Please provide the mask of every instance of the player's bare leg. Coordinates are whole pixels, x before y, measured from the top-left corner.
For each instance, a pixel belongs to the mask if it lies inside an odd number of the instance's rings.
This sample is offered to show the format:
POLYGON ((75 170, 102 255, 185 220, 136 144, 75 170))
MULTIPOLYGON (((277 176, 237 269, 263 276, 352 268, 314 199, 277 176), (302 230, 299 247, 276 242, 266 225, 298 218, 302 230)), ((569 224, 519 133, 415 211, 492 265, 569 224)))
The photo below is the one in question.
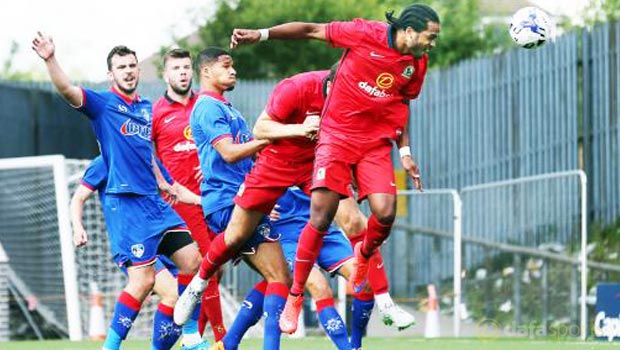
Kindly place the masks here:
POLYGON ((245 257, 245 260, 261 274, 267 283, 263 308, 265 329, 263 349, 272 349, 276 350, 280 348, 280 341, 281 333, 278 321, 279 316, 287 295, 290 278, 287 265, 284 258, 280 244, 274 242, 260 244, 256 249, 256 253, 245 257))
POLYGON ((160 297, 160 303, 168 306, 173 307, 176 302, 178 298, 176 291, 177 284, 176 279, 167 269, 163 269, 156 273, 155 283, 152 291, 160 297))
MULTIPOLYGON (((170 255, 170 259, 174 262, 178 269, 177 284, 177 295, 181 294, 187 289, 187 285, 197 273, 202 259, 197 244, 190 240, 188 244, 186 239, 191 239, 188 232, 173 232, 167 233, 161 244, 174 245, 174 252, 170 255), (179 237, 182 235, 188 238, 179 237), (177 245, 182 247, 176 248, 177 245)), ((181 347, 184 350, 192 350, 205 349, 208 347, 208 343, 202 339, 201 335, 198 331, 197 322, 197 317, 194 316, 193 322, 183 325, 183 337, 181 347)), ((175 311, 178 305, 175 302, 175 311)))
POLYGON ((367 281, 369 264, 368 260, 372 256, 374 252, 385 240, 389 236, 396 214, 396 196, 391 194, 375 193, 368 196, 369 203, 372 214, 369 219, 364 235, 364 241, 355 245, 354 250, 356 260, 355 267, 351 280, 354 290, 362 290, 367 281))
POLYGON ((153 264, 142 266, 134 266, 127 268, 128 282, 119 297, 115 306, 114 313, 110 327, 102 348, 103 350, 110 349, 119 349, 121 342, 125 340, 130 329, 140 310, 142 303, 153 289, 155 282, 155 270, 153 264))
MULTIPOLYGON (((378 309, 382 315, 383 322, 387 325, 392 325, 396 327, 401 331, 415 324, 415 317, 404 310, 392 300, 389 290, 388 281, 381 253, 378 248, 369 261, 368 282, 376 300, 378 309)), ((353 198, 346 198, 341 200, 335 219, 339 227, 343 229, 353 244, 363 241, 363 237, 361 236, 366 228, 367 218, 360 210, 357 204, 353 198)), ((352 271, 352 263, 347 263, 338 272, 348 279, 352 271)))
POLYGON ((179 270, 179 274, 194 274, 198 271, 202 259, 199 252, 198 248, 196 244, 190 244, 181 248, 172 254, 171 259, 175 264, 179 270))
POLYGON ((316 260, 323 244, 323 238, 335 216, 339 203, 341 195, 325 188, 320 188, 312 191, 311 199, 310 220, 301 233, 297 250, 294 269, 294 280, 284 309, 280 318, 280 327, 283 332, 293 334, 297 328, 297 324, 303 301, 303 292, 305 284, 316 260))
POLYGON ((124 290, 137 300, 143 302, 152 290, 155 284, 155 270, 153 264, 147 266, 129 267, 127 270, 128 278, 128 282, 124 290))
POLYGON ((196 305, 200 300, 208 283, 209 278, 219 269, 219 267, 228 261, 252 235, 257 226, 265 215, 259 211, 247 210, 235 205, 231 217, 230 222, 224 233, 217 236, 212 242, 200 265, 199 273, 195 275, 185 291, 180 297, 175 307, 174 318, 176 324, 183 324, 188 320, 196 305))

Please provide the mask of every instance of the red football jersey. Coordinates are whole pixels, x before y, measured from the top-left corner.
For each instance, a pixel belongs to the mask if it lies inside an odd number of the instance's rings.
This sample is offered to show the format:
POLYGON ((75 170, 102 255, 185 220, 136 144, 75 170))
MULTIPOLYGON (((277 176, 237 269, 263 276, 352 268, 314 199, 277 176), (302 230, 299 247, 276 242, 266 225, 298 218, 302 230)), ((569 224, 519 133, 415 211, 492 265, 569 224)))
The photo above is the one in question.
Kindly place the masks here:
MULTIPOLYGON (((313 71, 299 74, 283 80, 274 88, 265 110, 272 119, 283 124, 302 124, 309 115, 320 115, 324 104, 324 83, 330 71, 313 71)), ((305 137, 278 139, 262 150, 261 155, 274 156, 281 160, 297 162, 305 162, 314 160, 314 152, 315 142, 305 137)))
POLYGON ((327 41, 334 46, 346 49, 340 61, 340 65, 332 89, 324 107, 321 125, 321 137, 335 136, 356 142, 365 142, 385 138, 396 139, 404 127, 402 101, 416 98, 420 92, 427 68, 428 57, 424 55, 421 59, 416 59, 411 55, 402 55, 395 49, 389 25, 386 23, 361 19, 355 19, 349 22, 330 22, 326 28, 327 41))
POLYGON ((197 94, 192 94, 187 106, 170 99, 166 93, 153 106, 152 138, 155 143, 155 149, 157 156, 163 163, 173 178, 181 184, 197 194, 200 194, 199 182, 193 177, 196 173, 195 169, 199 164, 196 145, 193 139, 189 121, 190 115, 198 96, 197 94))

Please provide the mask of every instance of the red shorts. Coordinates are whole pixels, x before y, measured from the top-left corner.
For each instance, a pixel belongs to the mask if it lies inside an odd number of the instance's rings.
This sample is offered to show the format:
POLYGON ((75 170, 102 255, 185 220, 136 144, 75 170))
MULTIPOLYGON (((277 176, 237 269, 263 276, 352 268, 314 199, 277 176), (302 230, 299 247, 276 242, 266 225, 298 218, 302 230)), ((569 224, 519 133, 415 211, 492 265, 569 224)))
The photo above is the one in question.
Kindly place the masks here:
POLYGON ((352 196, 352 175, 356 179, 358 190, 358 201, 364 200, 369 194, 378 193, 383 193, 396 195, 396 190, 394 171, 391 157, 392 143, 387 141, 370 146, 352 145, 334 140, 326 142, 319 142, 316 151, 312 185, 311 189, 326 188, 347 197, 352 196))
POLYGON ((288 162, 277 159, 273 157, 263 156, 259 156, 252 170, 246 177, 237 194, 234 199, 234 203, 247 210, 253 210, 262 212, 268 215, 271 211, 279 198, 283 195, 288 188, 292 186, 299 186, 305 193, 310 194, 311 179, 313 166, 312 162, 288 162))
POLYGON ((186 223, 191 233, 193 239, 197 242, 200 253, 204 256, 208 250, 212 239, 214 235, 206 224, 201 206, 195 205, 189 205, 181 203, 177 203, 172 207, 186 223))

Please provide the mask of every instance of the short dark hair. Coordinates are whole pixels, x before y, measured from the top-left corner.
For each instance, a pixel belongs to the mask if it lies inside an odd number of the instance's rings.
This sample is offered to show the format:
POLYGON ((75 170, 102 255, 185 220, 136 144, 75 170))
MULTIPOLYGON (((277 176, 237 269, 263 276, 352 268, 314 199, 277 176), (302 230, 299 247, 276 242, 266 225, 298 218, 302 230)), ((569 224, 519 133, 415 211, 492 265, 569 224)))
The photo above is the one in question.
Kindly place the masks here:
POLYGON ((137 61, 137 57, 136 52, 123 45, 118 45, 120 46, 115 46, 109 53, 107 57, 107 64, 108 70, 112 70, 112 57, 116 55, 120 56, 133 55, 136 59, 137 61))
POLYGON ((439 17, 435 10, 428 6, 423 4, 413 4, 408 6, 403 10, 398 18, 394 17, 394 11, 386 12, 386 18, 389 24, 391 24, 393 28, 397 30, 401 29, 405 29, 408 27, 412 27, 417 32, 421 32, 427 29, 428 23, 429 22, 441 23, 439 17))
POLYGON ((174 58, 190 58, 191 61, 191 55, 189 51, 181 48, 176 48, 168 51, 164 54, 163 59, 163 63, 164 67, 169 59, 174 58))
POLYGON ((216 62, 220 56, 224 56, 226 55, 231 56, 230 52, 224 49, 217 47, 208 47, 200 52, 197 57, 195 64, 195 69, 198 75, 204 66, 210 65, 216 62))

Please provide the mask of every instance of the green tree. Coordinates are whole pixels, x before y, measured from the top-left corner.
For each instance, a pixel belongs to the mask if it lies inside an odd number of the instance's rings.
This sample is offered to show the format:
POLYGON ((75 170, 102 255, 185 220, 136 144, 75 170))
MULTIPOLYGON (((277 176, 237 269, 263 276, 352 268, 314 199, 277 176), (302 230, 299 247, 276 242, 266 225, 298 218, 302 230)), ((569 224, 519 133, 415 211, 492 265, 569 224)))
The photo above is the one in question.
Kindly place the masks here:
POLYGON ((620 0, 591 0, 588 5, 585 9, 585 16, 584 16, 586 24, 593 25, 597 23, 620 19, 620 0))
MULTIPOLYGON (((348 20, 358 17, 383 21, 385 12, 391 9, 398 11, 413 2, 405 0, 249 0, 226 1, 219 0, 216 15, 199 29, 200 44, 193 46, 181 41, 177 43, 181 46, 189 48, 194 53, 207 46, 227 47, 233 28, 258 28, 267 27, 291 21, 326 22, 337 20, 348 20)), ((480 24, 480 16, 478 0, 436 0, 434 1, 419 1, 428 4, 438 10, 442 21, 442 31, 437 47, 431 54, 431 66, 445 66, 507 46, 510 42, 506 28, 485 27, 480 24)), ((235 51, 235 64, 240 76, 251 79, 264 78, 279 78, 310 70, 326 69, 339 59, 343 50, 333 48, 320 41, 268 41, 259 45, 243 46, 235 51)))

